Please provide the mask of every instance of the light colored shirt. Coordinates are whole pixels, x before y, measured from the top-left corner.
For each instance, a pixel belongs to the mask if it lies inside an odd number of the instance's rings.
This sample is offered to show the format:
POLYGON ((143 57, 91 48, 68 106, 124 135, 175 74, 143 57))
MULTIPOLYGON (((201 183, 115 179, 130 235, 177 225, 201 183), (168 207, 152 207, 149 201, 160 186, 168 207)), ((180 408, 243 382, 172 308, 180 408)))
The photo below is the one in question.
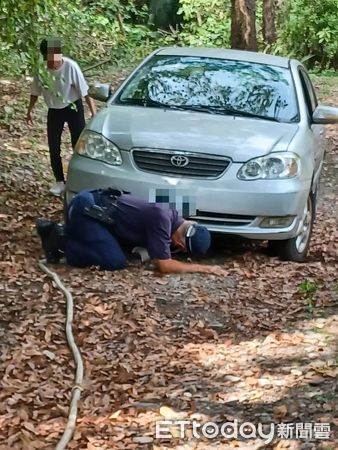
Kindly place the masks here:
POLYGON ((36 96, 42 95, 48 108, 59 109, 65 108, 71 103, 88 94, 89 87, 79 66, 75 61, 67 57, 62 57, 62 65, 57 70, 47 69, 47 83, 43 83, 37 74, 34 76, 31 88, 31 95, 36 96))

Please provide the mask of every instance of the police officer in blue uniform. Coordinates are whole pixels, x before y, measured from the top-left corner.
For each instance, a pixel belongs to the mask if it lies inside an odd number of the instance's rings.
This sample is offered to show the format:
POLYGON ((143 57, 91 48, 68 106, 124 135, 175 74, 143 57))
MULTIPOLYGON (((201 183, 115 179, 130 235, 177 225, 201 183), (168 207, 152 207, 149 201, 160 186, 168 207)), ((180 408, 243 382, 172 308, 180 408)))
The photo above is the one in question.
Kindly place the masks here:
POLYGON ((190 273, 195 272, 225 275, 224 270, 219 267, 194 263, 186 263, 172 259, 170 251, 174 248, 185 252, 189 252, 194 256, 201 257, 205 255, 210 247, 211 238, 208 229, 194 222, 185 220, 174 210, 165 205, 147 202, 137 197, 108 189, 104 190, 83 191, 76 195, 70 204, 68 211, 68 219, 66 227, 66 237, 62 245, 68 265, 77 267, 98 266, 104 270, 117 270, 124 269, 127 263, 123 248, 128 247, 141 247, 145 248, 158 271, 162 273, 190 273))

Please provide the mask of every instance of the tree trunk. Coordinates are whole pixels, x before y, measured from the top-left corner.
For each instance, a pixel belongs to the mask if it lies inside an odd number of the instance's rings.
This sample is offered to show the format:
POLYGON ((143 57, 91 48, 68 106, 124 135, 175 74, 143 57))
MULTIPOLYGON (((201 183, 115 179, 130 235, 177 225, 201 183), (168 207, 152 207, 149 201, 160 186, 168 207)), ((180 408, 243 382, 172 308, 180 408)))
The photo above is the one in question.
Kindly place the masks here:
POLYGON ((263 7, 263 35, 264 39, 267 44, 273 44, 276 40, 275 14, 275 0, 264 0, 263 7))
POLYGON ((231 47, 234 49, 238 49, 254 51, 258 51, 256 31, 256 0, 232 0, 231 17, 232 21, 231 26, 231 47))

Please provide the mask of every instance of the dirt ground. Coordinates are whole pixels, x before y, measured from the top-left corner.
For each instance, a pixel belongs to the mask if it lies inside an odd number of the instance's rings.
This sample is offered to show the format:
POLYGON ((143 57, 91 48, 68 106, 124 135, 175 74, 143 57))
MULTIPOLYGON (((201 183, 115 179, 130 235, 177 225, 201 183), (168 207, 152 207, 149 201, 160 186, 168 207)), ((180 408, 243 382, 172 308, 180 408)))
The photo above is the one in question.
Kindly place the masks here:
MULTIPOLYGON (((74 332, 84 360, 85 376, 76 431, 68 448, 77 450, 150 449, 251 449, 333 450, 338 448, 337 376, 338 372, 337 338, 338 334, 338 220, 337 216, 338 170, 338 126, 327 128, 327 150, 320 192, 318 212, 308 260, 303 264, 283 262, 268 255, 264 244, 217 238, 207 263, 221 264, 228 272, 227 278, 202 275, 155 276, 151 268, 131 259, 129 269, 116 273, 100 272, 93 269, 79 270, 60 265, 54 267, 66 286, 71 288, 75 304, 74 332), (155 422, 161 420, 194 420, 201 424, 211 421, 220 425, 225 422, 261 424, 266 432, 274 423, 276 431, 272 443, 258 435, 245 440, 235 436, 196 439, 190 427, 183 438, 175 427, 170 428, 172 439, 158 439, 155 434, 155 422), (288 424, 288 434, 283 433, 283 425, 288 424), (325 432, 326 423, 330 426, 330 433, 325 432)), ((0 79, 0 253, 0 347, 0 450, 54 449, 65 427, 74 379, 74 364, 65 339, 65 299, 36 264, 42 253, 35 229, 35 219, 43 216, 62 221, 62 201, 48 195, 48 186, 52 182, 44 126, 45 109, 40 102, 36 115, 36 127, 28 128, 23 122, 28 93, 28 86, 0 79)), ((338 96, 338 78, 318 78, 314 79, 323 101, 333 105, 338 96)), ((66 162, 70 155, 68 137, 64 142, 66 162)), ((113 78, 117 83, 123 74, 113 78)))

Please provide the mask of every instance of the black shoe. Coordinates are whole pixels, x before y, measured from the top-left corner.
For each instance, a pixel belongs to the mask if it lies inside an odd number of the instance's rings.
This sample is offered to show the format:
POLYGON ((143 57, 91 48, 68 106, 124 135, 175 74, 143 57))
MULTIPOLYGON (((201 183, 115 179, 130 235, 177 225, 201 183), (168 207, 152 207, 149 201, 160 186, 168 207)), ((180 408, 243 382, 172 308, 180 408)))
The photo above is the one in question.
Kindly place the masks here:
POLYGON ((60 259, 63 255, 61 248, 63 248, 64 234, 64 228, 63 226, 52 221, 47 219, 42 218, 37 220, 36 225, 37 232, 41 239, 43 250, 45 254, 46 259, 48 263, 59 263, 60 259))

